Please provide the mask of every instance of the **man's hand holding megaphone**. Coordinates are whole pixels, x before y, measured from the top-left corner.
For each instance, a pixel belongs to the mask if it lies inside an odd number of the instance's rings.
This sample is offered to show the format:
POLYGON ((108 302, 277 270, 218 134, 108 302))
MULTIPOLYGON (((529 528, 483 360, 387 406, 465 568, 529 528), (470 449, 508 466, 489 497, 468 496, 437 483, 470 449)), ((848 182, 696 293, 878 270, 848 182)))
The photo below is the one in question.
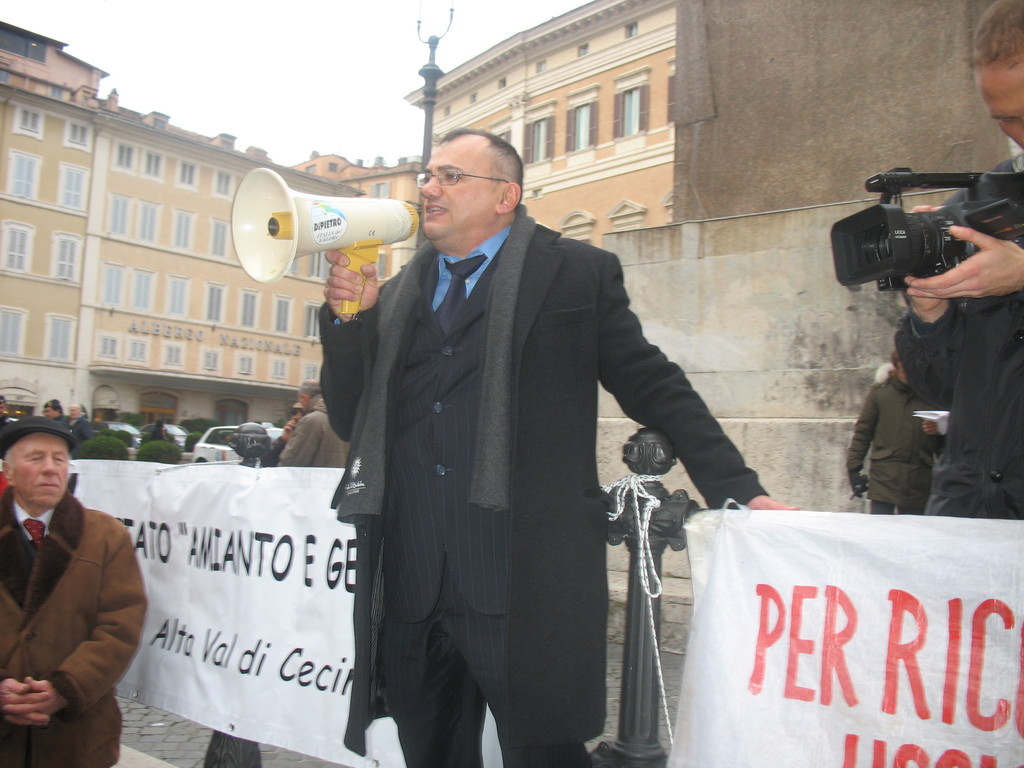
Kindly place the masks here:
POLYGON ((331 266, 325 285, 324 294, 326 302, 334 314, 344 321, 351 320, 354 314, 341 311, 343 302, 357 302, 360 311, 365 311, 377 303, 379 289, 378 268, 376 263, 364 264, 360 267, 358 272, 350 268, 351 257, 343 251, 333 250, 326 252, 326 257, 331 266))

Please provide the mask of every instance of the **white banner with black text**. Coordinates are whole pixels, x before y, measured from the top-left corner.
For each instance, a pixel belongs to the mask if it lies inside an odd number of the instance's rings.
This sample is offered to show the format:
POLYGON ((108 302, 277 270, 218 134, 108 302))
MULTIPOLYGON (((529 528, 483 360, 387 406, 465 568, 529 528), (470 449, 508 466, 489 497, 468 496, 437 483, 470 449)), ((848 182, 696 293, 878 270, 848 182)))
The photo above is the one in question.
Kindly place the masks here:
POLYGON ((237 465, 196 464, 172 466, 147 462, 75 461, 78 478, 75 494, 86 506, 108 512, 124 522, 133 539, 147 589, 149 607, 139 651, 117 693, 236 737, 285 748, 348 766, 404 765, 392 721, 378 721, 369 732, 369 754, 365 759, 345 749, 342 741, 347 717, 353 654, 352 606, 355 551, 354 528, 338 522, 330 503, 342 471, 316 468, 254 469, 237 465))

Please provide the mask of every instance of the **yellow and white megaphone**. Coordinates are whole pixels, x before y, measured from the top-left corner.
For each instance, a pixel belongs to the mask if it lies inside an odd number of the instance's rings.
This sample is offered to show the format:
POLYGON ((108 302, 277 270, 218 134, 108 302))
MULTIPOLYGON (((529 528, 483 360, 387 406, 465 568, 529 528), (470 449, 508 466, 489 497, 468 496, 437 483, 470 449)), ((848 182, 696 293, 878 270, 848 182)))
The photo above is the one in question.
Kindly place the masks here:
MULTIPOLYGON (((272 282, 281 278, 296 257, 329 250, 342 250, 350 257, 350 269, 358 272, 362 265, 378 261, 380 246, 406 240, 415 234, 419 225, 418 213, 411 204, 396 200, 317 196, 297 192, 288 187, 281 176, 270 169, 258 168, 247 174, 239 185, 232 205, 232 234, 241 267, 258 282, 272 282)), ((358 302, 343 302, 340 312, 345 314, 358 312, 358 302)))

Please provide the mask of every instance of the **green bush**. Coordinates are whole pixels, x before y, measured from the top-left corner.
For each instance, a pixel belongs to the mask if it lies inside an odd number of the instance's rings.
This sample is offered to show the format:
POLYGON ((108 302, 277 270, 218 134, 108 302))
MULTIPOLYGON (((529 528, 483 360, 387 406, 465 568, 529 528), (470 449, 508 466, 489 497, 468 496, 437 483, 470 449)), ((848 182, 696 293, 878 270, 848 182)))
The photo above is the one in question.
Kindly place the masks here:
POLYGON ((180 461, 182 450, 177 444, 159 440, 151 440, 142 444, 136 455, 136 461, 143 461, 170 464, 178 464, 180 461))
POLYGON ((219 426, 221 423, 213 419, 201 417, 180 420, 180 426, 188 432, 198 432, 201 436, 208 429, 215 426, 219 426))
POLYGON ((127 423, 138 428, 142 426, 145 422, 142 413, 135 413, 127 412, 125 413, 118 413, 117 418, 108 419, 111 421, 118 421, 127 423))
POLYGON ((104 430, 104 433, 89 439, 82 444, 78 450, 77 458, 86 459, 128 460, 128 447, 110 430, 104 430))
POLYGON ((205 432, 205 429, 202 433, 197 431, 191 432, 186 436, 185 447, 185 451, 191 452, 196 444, 205 432))
POLYGON ((132 434, 124 430, 103 429, 97 436, 106 436, 115 438, 124 443, 126 447, 131 447, 133 440, 132 434))

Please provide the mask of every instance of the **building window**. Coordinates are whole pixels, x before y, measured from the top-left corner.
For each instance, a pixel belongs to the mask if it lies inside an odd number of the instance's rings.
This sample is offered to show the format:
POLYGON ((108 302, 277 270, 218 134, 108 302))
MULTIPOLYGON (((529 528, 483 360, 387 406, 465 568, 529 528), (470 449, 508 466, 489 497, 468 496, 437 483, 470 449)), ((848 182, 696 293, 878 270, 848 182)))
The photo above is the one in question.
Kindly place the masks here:
POLYGON ((145 175, 156 178, 162 178, 162 156, 156 153, 147 151, 145 154, 145 175))
POLYGON ((110 202, 109 233, 112 235, 123 236, 127 236, 129 225, 130 199, 117 196, 112 196, 110 202))
POLYGON ((89 145, 90 130, 88 126, 84 124, 70 121, 67 125, 66 142, 69 146, 81 149, 87 150, 89 145))
POLYGON ((181 317, 186 315, 187 303, 188 281, 186 278, 178 277, 169 277, 167 291, 167 314, 174 316, 181 317))
POLYGON ((48 325, 48 340, 47 347, 49 360, 60 362, 69 362, 71 358, 72 328, 72 319, 50 317, 48 325))
POLYGON ((35 198, 38 180, 39 158, 12 151, 12 161, 9 182, 8 186, 13 196, 25 198, 35 198))
POLYGON ((256 315, 258 295, 256 292, 242 290, 241 295, 240 317, 239 321, 242 326, 250 328, 255 327, 256 323, 256 315))
POLYGON ((152 308, 152 296, 154 276, 152 272, 135 270, 134 275, 132 301, 132 308, 139 311, 150 311, 152 308))
POLYGON ((117 144, 117 153, 115 163, 115 167, 125 170, 134 170, 134 147, 126 144, 117 144))
POLYGON ((597 142, 597 101, 570 108, 567 115, 566 151, 570 152, 596 146, 597 142))
POLYGON ((137 363, 146 363, 148 360, 148 345, 147 341, 132 339, 129 344, 128 357, 129 361, 137 363))
POLYGON ((118 356, 118 340, 116 337, 102 336, 99 341, 99 347, 98 356, 106 358, 116 359, 118 356))
POLYGON ((252 356, 246 355, 240 355, 238 359, 238 374, 243 375, 252 375, 254 368, 254 361, 252 356))
POLYGON ((230 196, 231 192, 231 174, 219 170, 216 175, 215 188, 216 194, 223 196, 230 196))
POLYGON ((204 350, 203 355, 203 370, 216 371, 220 369, 220 359, 219 352, 215 350, 204 350))
MULTIPOLYGON (((326 278, 329 272, 330 264, 327 260, 325 252, 318 252, 310 255, 307 261, 307 276, 317 278, 326 278)), ((293 267, 298 260, 293 260, 293 267)))
POLYGON ((523 161, 527 164, 551 159, 553 155, 554 143, 554 117, 550 116, 533 122, 527 125, 523 157, 523 161))
POLYGON ((292 300, 287 297, 275 297, 275 310, 274 331, 280 333, 288 333, 290 329, 290 320, 292 308, 292 300))
POLYGON ((582 43, 577 48, 577 57, 583 57, 589 54, 589 43, 582 43))
POLYGON ((110 306, 120 306, 122 302, 124 275, 124 271, 123 267, 108 264, 104 268, 103 297, 103 304, 110 306))
POLYGON ((192 188, 196 188, 196 180, 197 172, 196 165, 189 162, 179 161, 179 175, 178 180, 180 185, 192 188))
POLYGON ((389 198, 391 193, 391 182, 378 182, 371 185, 371 197, 378 198, 389 198))
POLYGON ((477 92, 473 92, 470 96, 469 98, 470 104, 474 104, 477 102, 478 98, 478 94, 477 92))
POLYGON ((615 138, 621 138, 641 133, 647 130, 647 107, 649 86, 645 85, 636 87, 621 91, 615 95, 615 127, 614 132, 615 138))
POLYGON ((205 312, 204 316, 206 321, 217 322, 221 322, 223 309, 223 304, 224 286, 216 284, 206 284, 205 312))
POLYGON ((497 86, 499 90, 503 89, 507 87, 507 78, 503 77, 498 80, 498 84, 497 86))
POLYGON ((20 272, 27 272, 29 264, 30 245, 32 238, 32 232, 30 228, 7 224, 6 229, 5 244, 4 267, 9 270, 20 272))
POLYGON ((283 360, 273 360, 271 364, 271 378, 278 380, 284 380, 287 375, 287 363, 283 360))
POLYGON ((638 22, 634 22, 627 23, 624 29, 626 38, 630 38, 634 37, 638 35, 638 22))
POLYGON ((194 214, 183 211, 175 211, 174 224, 174 234, 173 245, 178 248, 188 250, 192 248, 192 235, 194 214))
POLYGON ((15 132, 20 134, 32 136, 41 139, 43 135, 43 120, 41 112, 26 108, 19 108, 15 132))
POLYGON ((183 350, 181 346, 173 345, 168 345, 164 347, 164 363, 166 366, 177 367, 181 367, 183 364, 183 350))
POLYGON ((0 310, 0 354, 11 355, 21 355, 22 345, 22 331, 24 319, 24 313, 8 309, 0 310))
POLYGON ((218 220, 214 220, 212 224, 211 233, 211 254, 220 257, 227 257, 229 230, 229 226, 228 222, 218 220))
POLYGON ((305 337, 319 338, 319 306, 315 305, 307 305, 305 309, 305 337))
POLYGON ((328 171, 331 173, 337 173, 339 170, 339 163, 332 161, 328 163, 328 171))
POLYGON ((86 175, 86 170, 79 168, 64 166, 62 170, 62 205, 67 208, 79 210, 84 210, 86 175))
POLYGON ((218 423, 222 425, 237 425, 248 421, 248 405, 240 400, 227 399, 215 402, 215 416, 218 423))
POLYGON ((535 68, 535 72, 538 74, 545 72, 547 69, 547 64, 546 60, 541 60, 536 63, 535 68))
POLYGON ((308 363, 304 365, 304 373, 303 380, 314 379, 320 379, 320 372, 319 367, 315 364, 308 363))
POLYGON ((79 239, 57 235, 55 246, 55 259, 53 273, 56 278, 62 280, 71 281, 76 280, 79 243, 79 239))
POLYGON ((150 203, 140 203, 140 212, 138 228, 138 239, 147 242, 155 242, 157 235, 158 206, 150 203))

